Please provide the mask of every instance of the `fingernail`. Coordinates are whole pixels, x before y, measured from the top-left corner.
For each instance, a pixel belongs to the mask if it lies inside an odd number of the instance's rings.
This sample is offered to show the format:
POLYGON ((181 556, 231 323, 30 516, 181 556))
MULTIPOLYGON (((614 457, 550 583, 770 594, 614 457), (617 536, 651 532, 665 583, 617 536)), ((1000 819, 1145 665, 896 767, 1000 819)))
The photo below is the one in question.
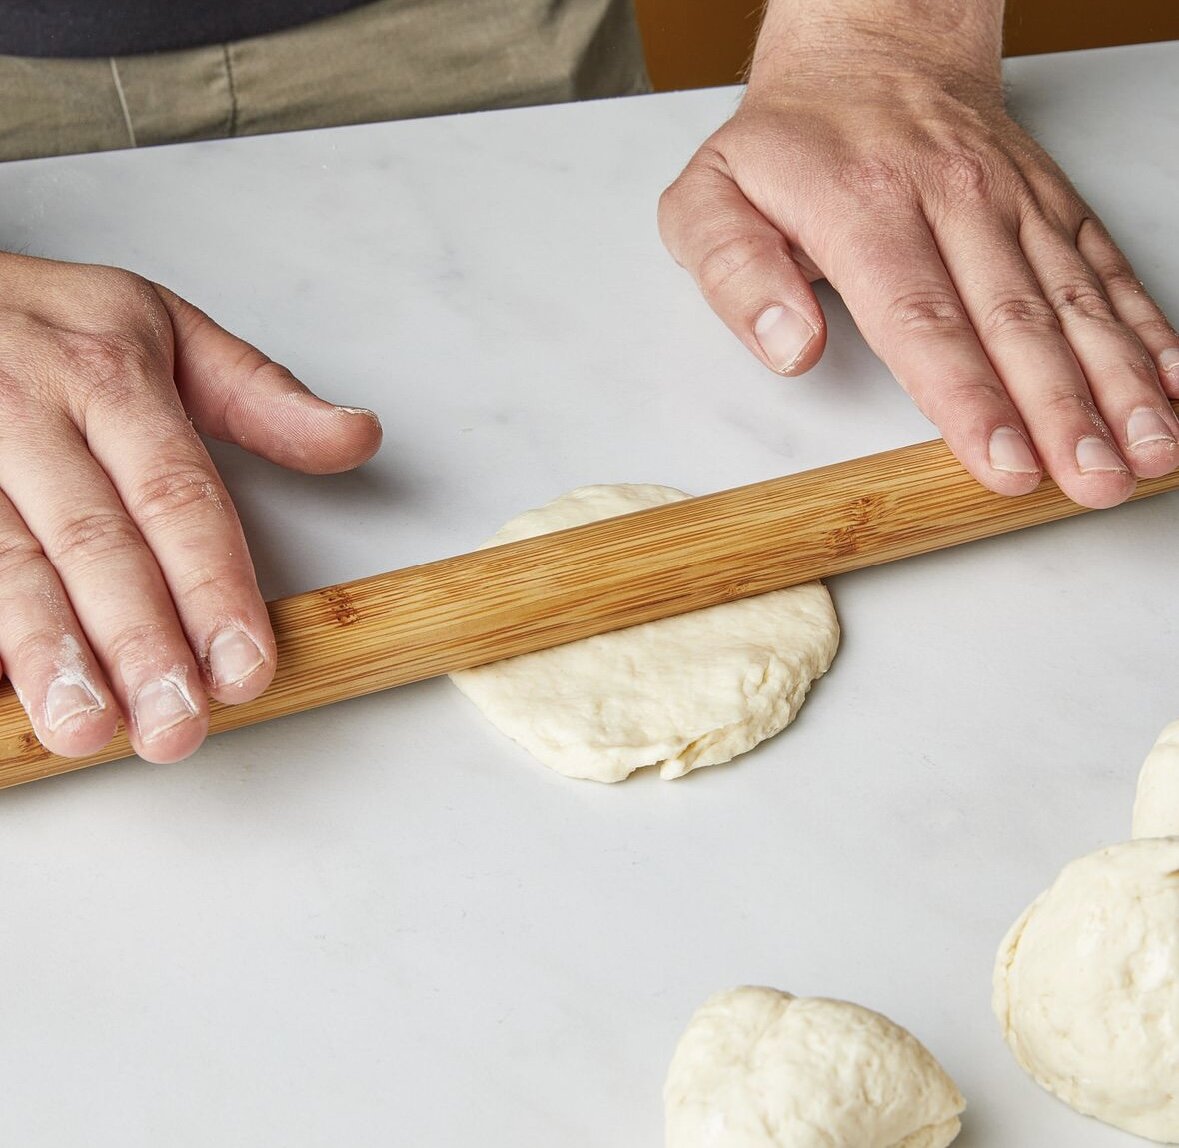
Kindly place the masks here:
POLYGON ((1149 407, 1140 407, 1133 411, 1127 421, 1127 440, 1131 448, 1137 448, 1160 442, 1175 442, 1174 436, 1159 412, 1149 407))
POLYGON ((1127 468, 1119 456, 1102 438, 1090 436, 1079 440, 1075 449, 1075 455, 1078 468, 1083 473, 1098 471, 1112 471, 1125 472, 1127 468))
POLYGON ((165 678, 143 686, 135 697, 133 708, 135 723, 141 737, 149 742, 196 714, 196 708, 175 683, 165 678))
POLYGON ((815 334, 814 330, 801 315, 789 308, 776 304, 764 310, 756 321, 754 329, 755 336, 771 366, 779 373, 787 372, 802 356, 815 334))
POLYGON ((84 684, 71 677, 58 677, 51 682, 46 693, 45 704, 46 725, 50 731, 54 731, 75 717, 104 710, 104 706, 95 694, 84 684))
POLYGON ((378 434, 382 432, 382 424, 379 416, 371 409, 345 406, 334 406, 334 413, 348 420, 355 421, 366 421, 375 429, 378 434))
POLYGON ((1037 473, 1039 468, 1029 446, 1022 435, 1012 427, 1002 426, 993 431, 989 441, 989 462, 992 469, 999 471, 1018 474, 1037 473))
POLYGON ((217 686, 235 685, 243 681, 256 671, 264 662, 263 654, 254 641, 242 630, 231 628, 222 630, 213 637, 209 647, 209 668, 213 684, 217 686))
POLYGON ((1159 355, 1159 363, 1163 371, 1169 374, 1179 375, 1179 348, 1169 348, 1162 351, 1159 355))

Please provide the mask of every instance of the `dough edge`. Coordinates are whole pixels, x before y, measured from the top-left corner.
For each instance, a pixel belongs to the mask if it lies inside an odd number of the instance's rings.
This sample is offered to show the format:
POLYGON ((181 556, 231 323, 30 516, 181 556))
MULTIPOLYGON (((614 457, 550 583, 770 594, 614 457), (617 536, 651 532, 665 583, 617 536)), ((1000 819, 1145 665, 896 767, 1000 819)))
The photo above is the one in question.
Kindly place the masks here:
MULTIPOLYGON (((1057 1072, 1052 1050, 1036 1023, 1035 1001, 1026 1006, 1021 1003, 1030 990, 1022 984, 1021 945, 1036 915, 1048 907, 1055 911, 1056 897, 1066 897, 1089 870, 1109 867, 1114 877, 1121 877, 1120 869, 1151 868, 1152 874, 1162 868, 1162 880, 1179 876, 1179 837, 1137 839, 1109 846, 1069 862, 1051 885, 1033 900, 1009 929, 998 949, 994 966, 992 1005, 1004 1038, 1017 1063, 1037 1084, 1079 1113, 1135 1135, 1166 1144, 1179 1144, 1179 1092, 1169 1091, 1165 1083, 1156 1090, 1165 1100, 1144 1110, 1129 1108, 1124 1103, 1102 1103, 1092 1095, 1091 1088, 1105 1089, 1104 1076, 1096 1084, 1080 1073, 1070 1076, 1057 1072), (1161 854, 1162 866, 1150 867, 1150 857, 1161 854), (1031 1024, 1021 1018, 1022 1011, 1028 1011, 1031 1024)), ((1179 981, 1170 980, 1172 996, 1179 995, 1179 981)), ((1124 902, 1138 902, 1138 897, 1121 897, 1124 902)), ((1173 979, 1179 970, 1172 968, 1173 979)))
POLYGON ((1175 721, 1164 728, 1144 762, 1139 775, 1132 817, 1132 838, 1141 838, 1179 836, 1179 721, 1175 721))

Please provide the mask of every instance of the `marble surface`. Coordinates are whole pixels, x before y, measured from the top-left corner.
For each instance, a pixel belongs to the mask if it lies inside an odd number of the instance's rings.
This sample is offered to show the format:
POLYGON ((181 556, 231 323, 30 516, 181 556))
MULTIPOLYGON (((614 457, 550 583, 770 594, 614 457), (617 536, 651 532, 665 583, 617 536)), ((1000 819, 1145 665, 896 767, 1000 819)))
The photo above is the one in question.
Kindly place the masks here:
MULTIPOLYGON (((220 737, 178 766, 116 763, 0 794, 0 1144, 61 1145, 631 1146, 660 1144, 662 1074, 686 1017, 711 991, 745 982, 858 1000, 913 1028, 955 1076, 969 1101, 962 1148, 1112 1148, 1131 1139, 1073 1114, 1026 1080, 1006 1053, 989 1010, 991 957, 1009 922, 1069 858, 1128 835, 1135 772, 1160 728, 1178 715, 1176 495, 834 580, 845 645, 794 728, 737 763, 666 784, 649 775, 609 788, 553 776, 495 733, 446 681, 434 681, 220 737)), ((583 482, 634 480, 710 491, 926 438, 931 431, 870 354, 830 293, 831 344, 822 365, 799 382, 771 377, 717 323, 656 239, 656 195, 738 96, 722 90, 9 165, 0 169, 0 244, 37 254, 124 264, 170 284, 338 401, 375 406, 388 430, 381 456, 355 475, 312 479, 281 473, 233 450, 217 448, 270 597, 469 548, 505 517, 583 482)), ((1054 152, 1108 222, 1161 302, 1179 315, 1179 43, 1019 60, 1008 67, 1014 110, 1054 152)))

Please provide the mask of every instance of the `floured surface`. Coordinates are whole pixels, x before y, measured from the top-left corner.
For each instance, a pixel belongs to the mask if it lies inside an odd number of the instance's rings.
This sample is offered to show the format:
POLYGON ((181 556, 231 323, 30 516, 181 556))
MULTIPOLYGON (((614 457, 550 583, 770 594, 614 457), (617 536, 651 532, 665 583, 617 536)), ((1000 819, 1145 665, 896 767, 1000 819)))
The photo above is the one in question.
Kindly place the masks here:
MULTIPOLYGON (((728 761, 778 732, 794 719, 812 682, 828 669, 839 642, 839 628, 829 593, 816 582, 606 634, 451 675, 453 681, 497 727, 548 766, 568 776, 609 782, 621 780, 638 768, 657 764, 664 779, 677 778, 696 768, 728 761)), ((653 485, 585 486, 510 521, 486 545, 502 544, 687 498, 674 488, 653 485)))
POLYGON ((956 1138, 965 1104, 956 1086, 925 1047, 906 1030, 880 1014, 850 1002, 798 997, 768 987, 744 987, 714 995, 694 1014, 673 1055, 664 1091, 667 1148, 943 1148, 956 1138))

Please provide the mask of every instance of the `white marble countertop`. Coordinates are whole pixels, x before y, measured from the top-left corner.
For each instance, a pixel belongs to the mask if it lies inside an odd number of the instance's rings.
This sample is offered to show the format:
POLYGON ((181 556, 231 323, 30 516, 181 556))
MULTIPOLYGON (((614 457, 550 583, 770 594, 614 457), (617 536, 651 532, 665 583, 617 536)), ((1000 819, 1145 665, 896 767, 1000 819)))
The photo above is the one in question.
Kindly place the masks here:
MULTIPOLYGON (((1162 725, 1179 716, 1176 495, 834 580, 845 644, 795 727, 738 762, 668 784, 646 775, 612 788, 556 777, 490 729, 449 683, 437 680, 221 737, 178 766, 115 763, 0 794, 0 1144, 16 1146, 644 1146, 660 1144, 663 1071, 686 1017, 710 992, 745 982, 858 1000, 910 1026, 956 1077, 970 1103, 962 1148, 1113 1147, 1133 1140, 1071 1113, 1027 1081, 1007 1054, 989 1010, 991 960, 1006 926, 1068 859, 1128 835, 1135 772, 1162 725)), ((164 281, 276 356, 332 399, 378 408, 388 432, 382 454, 356 475, 312 480, 219 448, 270 597, 470 548, 504 518, 585 481, 658 481, 702 493, 927 438, 931 431, 869 353, 830 293, 831 345, 821 366, 800 382, 770 376, 724 330, 660 247, 653 220, 657 193, 737 98, 723 90, 0 166, 0 245, 37 254, 123 264, 164 281)), ((1179 315, 1179 43, 1019 60, 1009 66, 1013 105, 1099 209, 1162 304, 1179 315)))

